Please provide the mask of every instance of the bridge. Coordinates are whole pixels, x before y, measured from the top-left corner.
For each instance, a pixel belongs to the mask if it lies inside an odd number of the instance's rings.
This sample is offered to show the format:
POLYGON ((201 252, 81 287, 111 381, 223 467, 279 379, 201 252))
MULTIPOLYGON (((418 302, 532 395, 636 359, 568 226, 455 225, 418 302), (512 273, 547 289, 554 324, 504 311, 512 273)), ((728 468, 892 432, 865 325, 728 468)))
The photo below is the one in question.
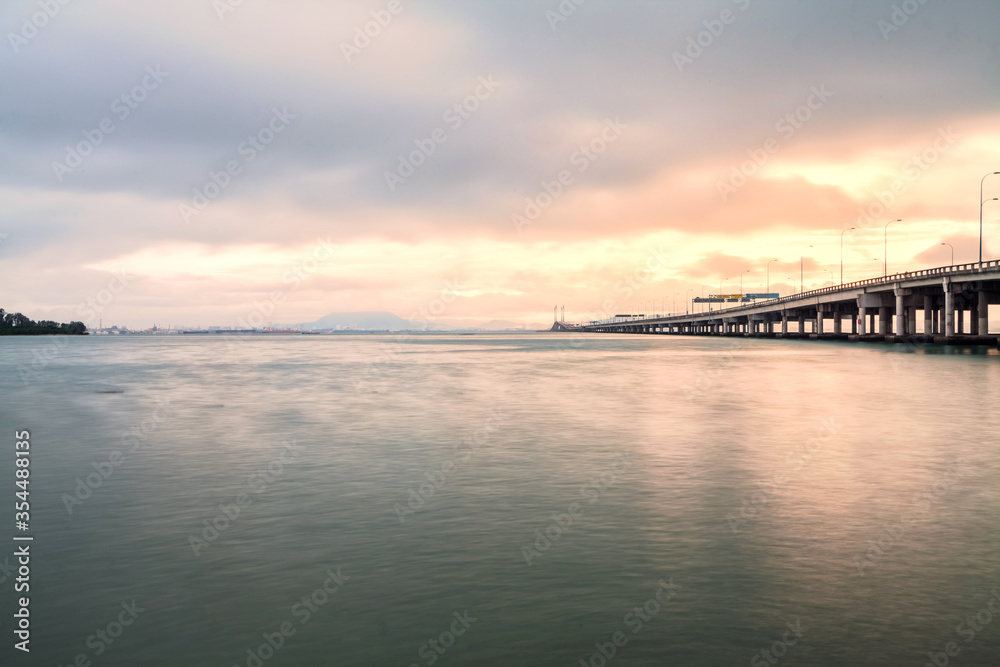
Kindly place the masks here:
POLYGON ((948 344, 1000 344, 1000 334, 988 334, 988 304, 1000 304, 1000 260, 956 265, 902 273, 817 289, 740 306, 665 317, 618 317, 577 325, 559 323, 563 330, 611 333, 709 335, 900 342, 930 342, 948 344), (923 324, 918 328, 918 310, 923 324))

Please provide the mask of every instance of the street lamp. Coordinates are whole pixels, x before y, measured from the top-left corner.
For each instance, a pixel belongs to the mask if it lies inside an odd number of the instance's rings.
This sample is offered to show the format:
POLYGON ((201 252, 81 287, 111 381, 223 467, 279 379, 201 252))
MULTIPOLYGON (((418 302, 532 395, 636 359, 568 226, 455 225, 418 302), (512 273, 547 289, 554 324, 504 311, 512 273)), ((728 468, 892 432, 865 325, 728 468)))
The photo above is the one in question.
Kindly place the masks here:
POLYGON ((693 288, 688 288, 688 297, 687 301, 685 305, 686 309, 686 314, 690 314, 689 311, 689 306, 691 303, 691 292, 693 292, 693 288))
POLYGON ((750 268, 740 273, 740 298, 742 303, 742 301, 744 296, 743 291, 742 283, 743 275, 750 272, 750 268))
POLYGON ((830 273, 831 277, 831 282, 834 282, 833 277, 832 271, 828 269, 823 269, 825 272, 830 273))
POLYGON ((852 227, 847 229, 842 230, 841 239, 841 248, 840 271, 840 284, 843 284, 843 241, 844 233, 849 230, 853 230, 856 228, 852 227))
POLYGON ((677 310, 676 309, 676 296, 680 295, 678 294, 680 293, 674 293, 673 306, 672 310, 672 314, 676 314, 677 310))
MULTIPOLYGON (((803 257, 800 253, 800 293, 804 292, 803 291, 803 257)), ((812 248, 813 246, 812 244, 807 247, 812 248)))
POLYGON ((880 259, 876 258, 873 258, 872 261, 878 261, 881 263, 883 263, 884 275, 885 277, 884 261, 880 259))
POLYGON ((767 286, 765 291, 769 294, 769 264, 773 262, 780 261, 776 259, 773 259, 768 261, 766 264, 767 286))
POLYGON ((943 242, 940 245, 944 246, 945 245, 949 246, 951 249, 951 264, 953 267, 954 263, 954 248, 951 244, 943 242))
MULTIPOLYGON (((884 230, 884 257, 883 261, 884 273, 884 277, 887 277, 887 227, 894 221, 890 221, 886 223, 884 230)), ((901 220, 897 218, 896 222, 900 222, 901 220)))
POLYGON ((995 198, 986 198, 981 201, 980 212, 980 257, 979 262, 982 263, 982 210, 983 204, 987 201, 996 201, 1000 200, 1000 198, 993 197, 995 198))
POLYGON ((985 175, 981 180, 981 189, 980 196, 981 200, 980 213, 980 232, 979 255, 979 263, 983 262, 982 261, 982 240, 983 236, 982 232, 983 228, 982 205, 984 203, 983 196, 983 183, 986 177, 990 175, 1000 175, 1000 172, 992 172, 985 175))

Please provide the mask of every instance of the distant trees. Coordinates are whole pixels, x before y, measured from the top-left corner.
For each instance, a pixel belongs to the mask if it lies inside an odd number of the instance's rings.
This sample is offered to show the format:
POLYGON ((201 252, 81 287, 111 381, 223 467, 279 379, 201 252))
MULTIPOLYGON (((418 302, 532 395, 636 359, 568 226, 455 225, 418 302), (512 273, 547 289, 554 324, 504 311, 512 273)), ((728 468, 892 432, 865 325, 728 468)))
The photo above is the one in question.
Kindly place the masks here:
POLYGON ((82 322, 74 321, 68 324, 45 320, 37 322, 20 313, 9 313, 0 307, 0 335, 52 335, 62 334, 71 335, 87 335, 87 328, 82 322))

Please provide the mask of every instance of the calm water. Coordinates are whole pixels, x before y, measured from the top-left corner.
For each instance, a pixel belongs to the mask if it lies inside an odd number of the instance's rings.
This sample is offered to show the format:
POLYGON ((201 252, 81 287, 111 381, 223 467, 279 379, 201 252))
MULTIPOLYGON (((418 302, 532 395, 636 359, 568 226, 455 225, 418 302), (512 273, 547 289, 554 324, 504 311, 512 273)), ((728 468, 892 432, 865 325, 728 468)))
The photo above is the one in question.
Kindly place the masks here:
POLYGON ((93 665, 581 665, 821 665, 922 665, 955 641, 955 665, 1000 665, 1000 622, 987 607, 1000 584, 1000 356, 847 344, 695 338, 532 334, 459 336, 279 336, 226 340, 192 337, 0 339, 0 432, 2 439, 0 537, 13 544, 14 430, 31 430, 31 656, 12 651, 13 580, 2 573, 4 664, 69 665, 82 653, 93 665))

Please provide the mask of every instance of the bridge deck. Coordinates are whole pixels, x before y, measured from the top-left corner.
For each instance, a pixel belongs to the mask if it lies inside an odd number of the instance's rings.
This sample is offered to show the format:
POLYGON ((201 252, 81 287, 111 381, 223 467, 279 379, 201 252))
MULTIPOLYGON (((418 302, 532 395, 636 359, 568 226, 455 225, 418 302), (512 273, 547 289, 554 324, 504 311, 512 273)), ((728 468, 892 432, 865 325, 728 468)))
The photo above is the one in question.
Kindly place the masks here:
POLYGON ((988 305, 1000 303, 1000 260, 956 265, 903 273, 828 287, 745 305, 674 316, 627 320, 623 318, 578 325, 558 323, 562 330, 576 330, 600 333, 688 334, 826 338, 857 340, 913 341, 997 345, 999 336, 988 334, 988 305), (917 310, 922 312, 923 327, 916 326, 917 310), (833 331, 826 330, 826 322, 833 319, 833 331), (845 330, 844 319, 850 317, 849 331, 845 330), (796 323, 795 332, 789 329, 789 321, 796 323), (779 322, 781 331, 774 330, 779 322))

